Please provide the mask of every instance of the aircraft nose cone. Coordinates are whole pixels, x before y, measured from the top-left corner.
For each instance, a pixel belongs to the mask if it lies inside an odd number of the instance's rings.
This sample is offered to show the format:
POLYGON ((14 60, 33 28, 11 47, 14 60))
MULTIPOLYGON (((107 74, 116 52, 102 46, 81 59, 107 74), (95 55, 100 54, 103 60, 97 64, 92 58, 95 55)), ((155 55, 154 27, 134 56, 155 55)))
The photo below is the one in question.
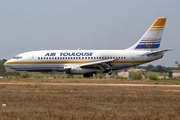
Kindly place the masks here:
POLYGON ((5 67, 8 63, 8 61, 7 61, 4 63, 5 67))
POLYGON ((17 67, 17 66, 16 62, 12 59, 9 60, 4 63, 4 66, 8 67, 12 69, 16 69, 17 67))
POLYGON ((10 66, 10 64, 9 60, 5 62, 4 65, 8 67, 10 66))

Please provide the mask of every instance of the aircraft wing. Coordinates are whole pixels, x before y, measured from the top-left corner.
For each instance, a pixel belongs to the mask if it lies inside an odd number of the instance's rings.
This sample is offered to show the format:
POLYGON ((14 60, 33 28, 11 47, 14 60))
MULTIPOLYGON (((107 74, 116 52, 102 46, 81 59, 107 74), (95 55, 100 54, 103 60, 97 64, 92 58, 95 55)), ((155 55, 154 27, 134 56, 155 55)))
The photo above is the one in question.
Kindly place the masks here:
POLYGON ((103 71, 107 70, 111 70, 112 68, 112 62, 116 60, 117 59, 107 59, 109 60, 104 60, 100 61, 92 62, 84 64, 81 64, 80 67, 81 67, 84 68, 82 67, 87 68, 99 68, 103 71))
POLYGON ((165 50, 160 50, 151 52, 146 54, 146 55, 150 56, 148 55, 155 55, 162 54, 168 51, 172 50, 174 49, 163 49, 165 50))

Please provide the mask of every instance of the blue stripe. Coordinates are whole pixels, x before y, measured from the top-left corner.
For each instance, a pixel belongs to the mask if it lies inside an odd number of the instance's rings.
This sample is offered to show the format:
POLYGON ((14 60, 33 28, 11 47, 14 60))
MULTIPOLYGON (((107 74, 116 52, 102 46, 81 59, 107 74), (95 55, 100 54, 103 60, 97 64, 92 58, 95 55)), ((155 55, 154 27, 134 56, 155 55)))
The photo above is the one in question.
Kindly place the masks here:
MULTIPOLYGON (((152 42, 152 44, 160 44, 160 40, 159 42, 152 42)), ((139 42, 142 43, 146 43, 148 41, 143 41, 145 42, 139 42)))
POLYGON ((144 48, 148 49, 155 48, 159 48, 160 44, 152 44, 152 46, 150 48, 145 45, 147 44, 138 44, 136 48, 134 49, 146 49, 144 48))

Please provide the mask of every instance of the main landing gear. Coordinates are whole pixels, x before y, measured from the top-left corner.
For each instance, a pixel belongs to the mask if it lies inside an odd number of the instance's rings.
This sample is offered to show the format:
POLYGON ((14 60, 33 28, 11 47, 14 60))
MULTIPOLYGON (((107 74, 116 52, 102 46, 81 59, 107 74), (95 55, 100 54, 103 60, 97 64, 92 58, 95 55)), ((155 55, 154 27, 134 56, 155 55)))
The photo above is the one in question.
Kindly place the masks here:
POLYGON ((93 77, 93 73, 86 73, 82 75, 85 77, 86 78, 93 77))

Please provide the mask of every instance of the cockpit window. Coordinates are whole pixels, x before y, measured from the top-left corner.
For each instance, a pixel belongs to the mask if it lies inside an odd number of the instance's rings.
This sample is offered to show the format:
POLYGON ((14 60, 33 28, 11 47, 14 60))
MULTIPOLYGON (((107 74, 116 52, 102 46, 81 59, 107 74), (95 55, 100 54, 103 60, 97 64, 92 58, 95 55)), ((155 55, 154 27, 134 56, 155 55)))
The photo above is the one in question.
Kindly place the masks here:
POLYGON ((13 57, 13 59, 21 59, 23 57, 21 56, 17 56, 13 57))

